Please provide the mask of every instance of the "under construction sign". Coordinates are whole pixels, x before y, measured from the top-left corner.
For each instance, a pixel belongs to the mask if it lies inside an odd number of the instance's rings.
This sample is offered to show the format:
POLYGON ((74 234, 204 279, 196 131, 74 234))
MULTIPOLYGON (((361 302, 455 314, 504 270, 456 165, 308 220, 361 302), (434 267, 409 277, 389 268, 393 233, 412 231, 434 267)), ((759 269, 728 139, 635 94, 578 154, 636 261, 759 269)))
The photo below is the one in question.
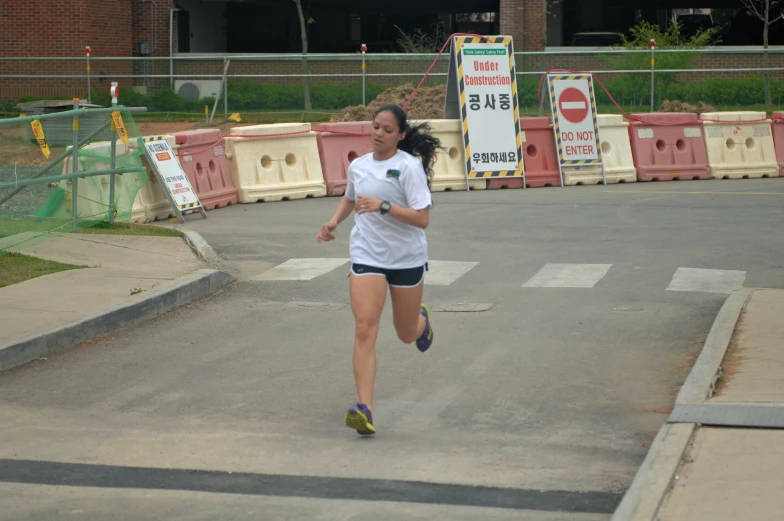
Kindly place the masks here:
POLYGON ((206 219, 206 213, 179 162, 164 136, 141 138, 146 156, 180 221, 184 223, 183 212, 199 211, 206 219))
POLYGON ((466 165, 466 178, 493 178, 524 177, 524 168, 522 152, 522 136, 520 128, 515 63, 512 38, 508 36, 468 37, 457 36, 452 42, 445 109, 445 119, 461 119, 466 165))

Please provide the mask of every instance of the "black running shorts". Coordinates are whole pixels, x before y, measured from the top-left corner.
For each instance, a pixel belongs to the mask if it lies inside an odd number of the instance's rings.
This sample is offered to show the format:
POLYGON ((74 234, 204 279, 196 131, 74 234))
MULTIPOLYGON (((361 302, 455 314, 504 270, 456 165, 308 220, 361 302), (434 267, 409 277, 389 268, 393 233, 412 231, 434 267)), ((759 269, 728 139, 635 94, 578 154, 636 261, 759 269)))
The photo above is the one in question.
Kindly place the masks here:
POLYGON ((424 279, 425 272, 428 271, 428 264, 417 268, 403 269, 388 269, 359 264, 352 263, 351 268, 351 274, 358 276, 366 276, 370 275, 381 276, 385 276, 390 286, 408 288, 418 286, 424 279))

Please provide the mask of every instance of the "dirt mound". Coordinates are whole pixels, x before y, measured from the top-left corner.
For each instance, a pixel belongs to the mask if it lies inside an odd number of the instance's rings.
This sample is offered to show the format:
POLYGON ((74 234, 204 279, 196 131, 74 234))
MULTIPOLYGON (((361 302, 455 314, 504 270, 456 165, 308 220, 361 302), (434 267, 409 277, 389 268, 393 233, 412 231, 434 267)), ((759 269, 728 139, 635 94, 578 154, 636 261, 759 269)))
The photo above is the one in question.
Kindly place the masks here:
MULTIPOLYGON (((411 83, 402 86, 391 88, 383 92, 374 100, 366 106, 359 105, 346 107, 337 114, 331 117, 331 121, 336 122, 361 121, 371 121, 377 109, 386 104, 396 104, 403 106, 414 91, 415 87, 411 83)), ((419 90, 411 103, 406 109, 409 119, 443 119, 446 93, 446 84, 432 87, 424 87, 419 90)))
POLYGON ((695 113, 699 115, 708 112, 713 112, 716 110, 714 107, 703 102, 699 102, 695 105, 694 105, 676 100, 670 101, 669 99, 662 102, 659 111, 663 112, 695 113))

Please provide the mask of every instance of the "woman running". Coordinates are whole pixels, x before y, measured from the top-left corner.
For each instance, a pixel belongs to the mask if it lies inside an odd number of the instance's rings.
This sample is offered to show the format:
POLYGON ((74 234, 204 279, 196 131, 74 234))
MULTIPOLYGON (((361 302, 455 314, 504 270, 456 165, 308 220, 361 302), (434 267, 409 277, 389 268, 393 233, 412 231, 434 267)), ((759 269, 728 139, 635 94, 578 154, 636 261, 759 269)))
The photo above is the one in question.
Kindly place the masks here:
POLYGON ((385 105, 375 113, 371 134, 373 151, 353 161, 348 170, 346 190, 332 219, 323 225, 317 237, 318 242, 332 241, 336 227, 355 210, 355 225, 350 235, 350 300, 356 323, 353 359, 353 369, 359 401, 346 412, 345 423, 362 435, 373 435, 376 431, 371 416, 376 368, 375 344, 388 287, 391 295, 394 325, 399 339, 407 344, 416 343, 418 350, 425 353, 431 345, 434 337, 429 318, 429 310, 422 302, 424 278, 428 265, 428 252, 425 231, 429 223, 432 203, 430 188, 431 167, 440 144, 439 140, 428 133, 429 127, 425 124, 413 127, 408 125, 406 112, 399 105, 385 105))

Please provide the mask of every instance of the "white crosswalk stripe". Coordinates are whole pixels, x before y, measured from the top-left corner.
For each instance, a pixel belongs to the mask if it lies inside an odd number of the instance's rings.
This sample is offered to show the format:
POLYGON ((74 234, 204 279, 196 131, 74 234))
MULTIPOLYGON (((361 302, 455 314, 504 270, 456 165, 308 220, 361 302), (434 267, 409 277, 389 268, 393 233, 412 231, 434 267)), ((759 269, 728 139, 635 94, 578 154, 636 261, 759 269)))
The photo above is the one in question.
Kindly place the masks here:
POLYGON ((667 290, 671 291, 698 292, 730 293, 734 290, 742 288, 745 280, 746 271, 722 270, 708 269, 686 268, 680 267, 674 275, 667 290))
POLYGON ((537 288, 593 288, 607 273, 612 265, 610 264, 546 264, 537 274, 526 282, 522 287, 537 288))
POLYGON ((252 278, 252 280, 261 281, 306 281, 327 273, 347 263, 350 259, 342 258, 298 258, 296 259, 290 259, 279 265, 252 278))
POLYGON ((429 261, 429 270, 425 277, 425 285, 439 285, 443 286, 450 285, 464 275, 480 263, 476 262, 440 261, 429 261))

